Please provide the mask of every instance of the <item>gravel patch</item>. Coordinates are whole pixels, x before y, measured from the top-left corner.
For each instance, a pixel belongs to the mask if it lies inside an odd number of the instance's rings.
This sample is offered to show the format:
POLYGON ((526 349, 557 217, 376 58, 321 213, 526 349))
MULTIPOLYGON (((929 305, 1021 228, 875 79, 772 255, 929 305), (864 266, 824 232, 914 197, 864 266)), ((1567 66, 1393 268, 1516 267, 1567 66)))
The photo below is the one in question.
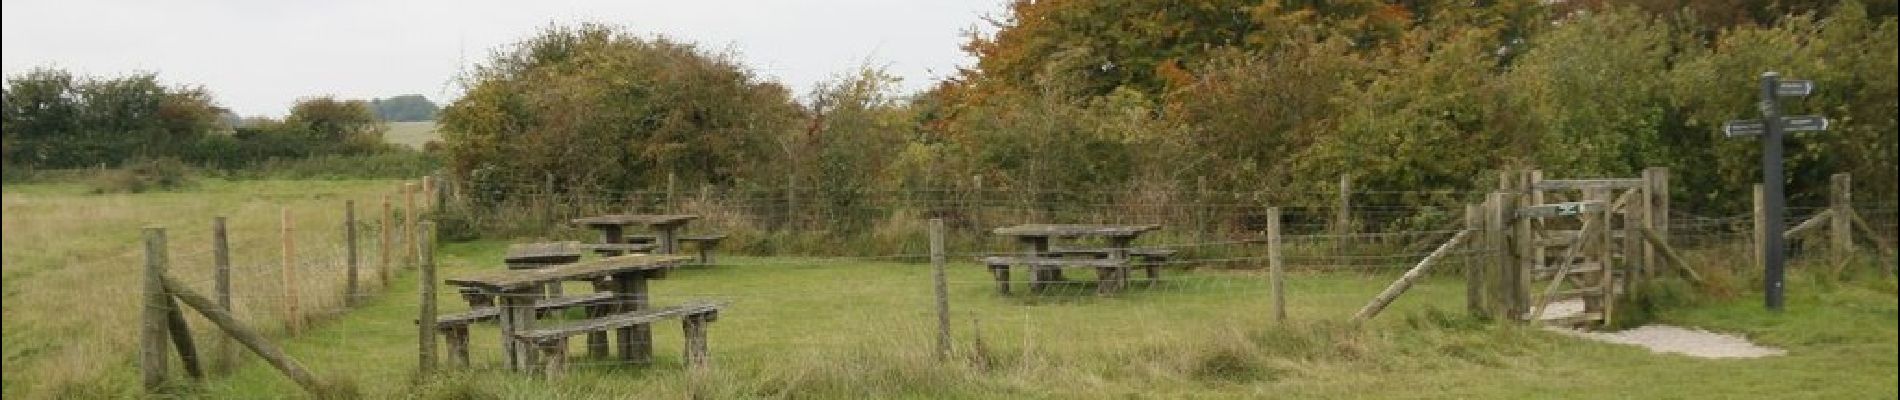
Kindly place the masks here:
POLYGON ((1576 337, 1611 343, 1640 346, 1658 353, 1672 353, 1703 358, 1755 358, 1784 355, 1785 350, 1757 345, 1740 336, 1668 325, 1646 325, 1641 327, 1615 332, 1592 332, 1560 327, 1544 327, 1548 330, 1576 337))

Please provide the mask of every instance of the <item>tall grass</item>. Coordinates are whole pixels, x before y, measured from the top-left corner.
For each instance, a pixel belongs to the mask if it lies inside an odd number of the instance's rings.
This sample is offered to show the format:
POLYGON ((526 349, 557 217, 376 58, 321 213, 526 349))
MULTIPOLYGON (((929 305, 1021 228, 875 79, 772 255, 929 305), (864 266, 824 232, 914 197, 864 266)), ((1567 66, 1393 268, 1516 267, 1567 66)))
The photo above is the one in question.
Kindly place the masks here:
MULTIPOLYGON (((233 301, 238 319, 271 335, 281 335, 284 324, 279 211, 291 209, 298 262, 295 266, 302 308, 318 322, 342 310, 344 279, 343 201, 357 200, 364 289, 378 289, 375 194, 394 185, 383 181, 292 182, 286 181, 229 182, 207 179, 189 192, 158 192, 135 194, 92 194, 75 184, 8 185, 4 197, 4 285, 7 296, 4 322, 6 360, 5 395, 30 398, 125 397, 136 396, 136 369, 129 366, 136 348, 141 270, 145 262, 139 230, 146 226, 167 227, 170 272, 202 294, 211 294, 213 273, 211 225, 213 216, 226 216, 232 252, 233 301)), ((188 314, 199 338, 214 338, 207 321, 188 314)), ((199 343, 201 351, 210 354, 212 343, 199 343)))

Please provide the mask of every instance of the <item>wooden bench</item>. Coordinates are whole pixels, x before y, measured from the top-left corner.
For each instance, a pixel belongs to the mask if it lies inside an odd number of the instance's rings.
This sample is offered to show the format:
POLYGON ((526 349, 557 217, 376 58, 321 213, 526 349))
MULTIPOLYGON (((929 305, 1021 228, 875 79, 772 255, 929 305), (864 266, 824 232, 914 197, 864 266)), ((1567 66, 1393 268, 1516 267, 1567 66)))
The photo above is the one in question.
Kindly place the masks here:
MULTIPOLYGON (((1150 282, 1159 281, 1159 268, 1176 254, 1179 250, 1164 248, 1131 248, 1126 251, 1129 258, 1136 259, 1135 266, 1141 268, 1150 282)), ((1105 258, 1109 256, 1110 249, 1055 249, 1044 253, 1060 256, 1083 256, 1099 258, 1105 258)))
POLYGON ((690 367, 703 368, 708 364, 708 352, 706 329, 707 324, 716 320, 720 309, 726 306, 726 302, 706 301, 693 301, 681 305, 616 313, 557 326, 527 330, 515 333, 516 346, 530 346, 542 353, 543 365, 539 367, 551 378, 559 375, 566 366, 567 338, 578 334, 604 332, 615 329, 647 325, 666 318, 681 318, 685 342, 683 360, 690 367))
MULTIPOLYGON (((499 317, 500 311, 495 305, 492 297, 471 288, 465 288, 461 290, 463 296, 474 308, 468 311, 441 316, 437 319, 436 328, 444 336, 450 361, 460 366, 467 366, 469 362, 468 338, 469 326, 475 323, 494 320, 499 317)), ((605 306, 612 304, 615 297, 613 293, 595 293, 591 294, 551 298, 534 301, 535 314, 541 315, 567 309, 584 307, 590 310, 589 315, 602 314, 601 309, 605 306)))
POLYGON ((1009 294, 1009 268, 1016 265, 1027 265, 1033 274, 1029 284, 1031 292, 1042 292, 1048 283, 1058 282, 1057 275, 1051 272, 1066 268, 1095 268, 1098 272, 1097 294, 1107 294, 1119 290, 1127 281, 1127 270, 1129 266, 1129 260, 1118 260, 1102 258, 1019 257, 992 256, 981 259, 997 281, 999 293, 1009 294))
POLYGON ((700 265, 712 265, 712 258, 711 251, 727 236, 724 234, 704 234, 700 235, 683 236, 677 239, 682 243, 693 243, 698 253, 698 260, 700 265))

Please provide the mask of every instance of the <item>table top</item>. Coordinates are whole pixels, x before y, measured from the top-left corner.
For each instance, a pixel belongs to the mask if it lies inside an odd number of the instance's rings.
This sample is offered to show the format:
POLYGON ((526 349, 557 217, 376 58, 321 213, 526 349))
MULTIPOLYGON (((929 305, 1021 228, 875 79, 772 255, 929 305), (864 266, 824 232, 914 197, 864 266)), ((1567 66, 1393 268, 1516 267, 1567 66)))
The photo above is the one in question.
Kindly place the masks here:
POLYGON ((661 226, 682 224, 700 217, 698 215, 678 214, 610 214, 573 219, 569 222, 575 225, 583 225, 592 227, 609 226, 642 225, 661 226))
POLYGON ((992 233, 998 235, 1024 237, 1068 237, 1091 236, 1136 236, 1149 231, 1160 229, 1160 225, 1152 224, 1124 225, 1110 224, 1024 224, 994 229, 992 233))
POLYGON ((494 291, 508 291, 532 288, 548 283, 604 277, 627 272, 670 269, 695 258, 688 256, 662 255, 622 255, 539 269, 499 271, 471 277, 448 279, 444 281, 451 285, 473 287, 494 291))
POLYGON ((508 263, 568 263, 578 261, 581 257, 577 242, 543 242, 539 243, 523 243, 511 244, 508 248, 504 260, 508 263))

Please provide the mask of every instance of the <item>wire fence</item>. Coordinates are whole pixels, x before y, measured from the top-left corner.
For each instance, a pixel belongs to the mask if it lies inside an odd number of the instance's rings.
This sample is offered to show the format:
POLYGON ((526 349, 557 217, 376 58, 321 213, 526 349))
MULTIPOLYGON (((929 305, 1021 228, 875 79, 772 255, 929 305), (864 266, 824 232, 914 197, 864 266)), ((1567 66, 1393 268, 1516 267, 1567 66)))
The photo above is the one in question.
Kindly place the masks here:
MULTIPOLYGON (((847 368, 849 359, 928 360, 937 326, 931 308, 927 219, 942 218, 949 229, 949 295, 958 354, 985 363, 1045 366, 1206 345, 1211 336, 1239 335, 1238 327, 1273 325, 1265 237, 1267 208, 1264 192, 1161 193, 1124 191, 1051 195, 997 190, 864 193, 850 201, 821 202, 827 197, 790 191, 735 191, 515 194, 488 205, 451 189, 440 203, 417 200, 426 211, 405 212, 400 190, 336 200, 334 206, 292 209, 288 236, 272 221, 236 223, 230 233, 230 300, 237 320, 275 337, 290 336, 288 320, 307 320, 313 325, 349 310, 350 243, 344 237, 343 202, 355 201, 357 299, 410 311, 421 306, 416 296, 386 293, 389 278, 414 265, 406 221, 433 217, 445 239, 473 232, 525 241, 544 239, 592 240, 591 232, 566 225, 570 218, 611 213, 679 213, 699 215, 687 231, 730 234, 717 266, 686 268, 652 284, 651 302, 659 306, 709 298, 732 303, 712 329, 715 364, 737 368, 847 368), (1176 251, 1153 278, 1140 274, 1117 296, 1097 296, 1092 270, 1071 270, 1070 279, 1032 296, 1018 274, 1008 295, 975 259, 1023 252, 1022 244, 987 234, 994 227, 1032 222, 1161 224, 1164 229, 1143 237, 1135 246, 1176 251), (383 200, 392 201, 389 224, 383 223, 383 200), (291 243, 291 261, 286 263, 285 241, 291 243)), ((1292 273, 1286 289, 1291 319, 1341 320, 1464 227, 1464 204, 1479 201, 1484 193, 1447 191, 1355 193, 1342 203, 1336 194, 1304 193, 1313 201, 1282 207, 1281 260, 1292 273)), ((312 364, 345 368, 351 363, 414 366, 414 342, 391 343, 388 338, 415 334, 410 318, 354 320, 348 330, 312 329, 296 334, 327 349, 312 364)), ((1699 265, 1730 265, 1735 274, 1747 269, 1754 227, 1752 215, 1698 215, 1678 209, 1669 219, 1669 242, 1699 265)), ((1396 309, 1461 309, 1463 286, 1451 277, 1486 264, 1497 250, 1474 242, 1446 253, 1434 275, 1396 309)), ((197 293, 217 294, 209 220, 201 227, 172 227, 169 260, 171 274, 197 293)), ((138 319, 139 274, 102 274, 89 284, 102 289, 86 316, 116 326, 135 326, 138 319)), ((1896 202, 1870 201, 1852 205, 1875 235, 1860 240, 1895 242, 1896 202)), ((74 270, 125 271, 145 259, 135 244, 67 265, 74 270)), ((492 324, 478 324, 471 333, 473 364, 492 367, 502 362, 501 341, 492 324)), ((655 352, 663 363, 677 363, 683 333, 655 325, 655 352)), ((473 259, 446 266, 441 277, 498 271, 501 260, 473 259)), ((137 336, 127 333, 90 335, 77 345, 130 350, 137 336)), ((1789 227, 1826 210, 1825 206, 1790 207, 1789 227)), ((450 315, 470 308, 444 289, 441 312, 450 315)), ((222 338, 206 321, 192 316, 194 337, 222 338)), ((576 357, 569 366, 625 364, 619 360, 576 357)), ((548 323, 584 317, 578 313, 555 314, 548 323)), ((1069 242, 1077 248, 1104 248, 1104 242, 1069 242)), ((1815 259, 1819 251, 1794 251, 1795 259, 1815 259)), ((569 294, 589 291, 581 283, 570 283, 569 294)), ((1796 239, 1790 248, 1819 246, 1796 239)), ((575 340, 570 350, 578 355, 584 347, 575 340)))

